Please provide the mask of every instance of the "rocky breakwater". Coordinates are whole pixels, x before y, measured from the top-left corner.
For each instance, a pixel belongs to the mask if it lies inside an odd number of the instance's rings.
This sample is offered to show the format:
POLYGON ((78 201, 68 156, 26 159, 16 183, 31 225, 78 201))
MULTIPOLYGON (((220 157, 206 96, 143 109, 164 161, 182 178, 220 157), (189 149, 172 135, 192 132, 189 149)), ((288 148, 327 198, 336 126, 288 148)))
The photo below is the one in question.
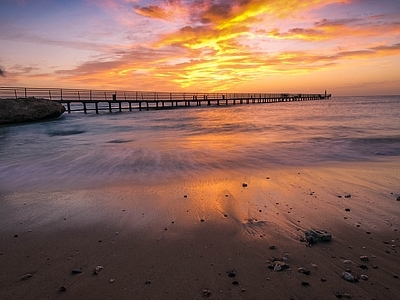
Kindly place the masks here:
POLYGON ((0 99, 0 124, 9 124, 16 123, 29 122, 57 118, 65 112, 65 108, 60 103, 45 99, 31 98, 20 98, 16 99, 0 99))

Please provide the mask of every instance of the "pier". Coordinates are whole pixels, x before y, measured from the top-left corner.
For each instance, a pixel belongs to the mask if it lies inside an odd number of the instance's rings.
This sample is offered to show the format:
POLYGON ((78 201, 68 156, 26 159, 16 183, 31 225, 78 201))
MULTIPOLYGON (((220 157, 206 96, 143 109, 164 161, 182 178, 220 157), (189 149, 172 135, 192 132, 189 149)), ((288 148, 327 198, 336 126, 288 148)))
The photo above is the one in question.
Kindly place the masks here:
POLYGON ((157 92, 135 91, 103 90, 71 89, 48 88, 0 87, 0 99, 21 98, 43 98, 58 102, 64 105, 68 113, 75 112, 94 112, 98 115, 100 111, 106 111, 111 112, 127 110, 131 111, 136 110, 167 109, 188 107, 234 105, 264 103, 303 101, 331 99, 331 94, 326 93, 320 94, 258 93, 198 93, 176 92, 157 92))

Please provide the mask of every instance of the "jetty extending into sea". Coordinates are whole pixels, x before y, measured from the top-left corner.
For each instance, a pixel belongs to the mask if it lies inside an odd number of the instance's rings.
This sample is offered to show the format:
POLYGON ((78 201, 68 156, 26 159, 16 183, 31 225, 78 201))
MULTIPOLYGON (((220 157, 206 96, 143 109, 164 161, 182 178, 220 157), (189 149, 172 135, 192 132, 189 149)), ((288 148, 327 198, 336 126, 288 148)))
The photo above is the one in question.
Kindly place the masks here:
POLYGON ((58 102, 65 105, 68 113, 80 111, 86 113, 93 111, 97 114, 101 111, 107 111, 109 112, 127 110, 131 111, 136 110, 165 109, 198 106, 212 106, 265 103, 288 102, 331 99, 331 94, 326 94, 326 90, 323 94, 304 94, 300 93, 296 94, 282 93, 199 93, 177 92, 158 92, 136 91, 102 90, 74 89, 50 88, 0 87, 0 99, 21 98, 40 98, 47 99, 58 102))

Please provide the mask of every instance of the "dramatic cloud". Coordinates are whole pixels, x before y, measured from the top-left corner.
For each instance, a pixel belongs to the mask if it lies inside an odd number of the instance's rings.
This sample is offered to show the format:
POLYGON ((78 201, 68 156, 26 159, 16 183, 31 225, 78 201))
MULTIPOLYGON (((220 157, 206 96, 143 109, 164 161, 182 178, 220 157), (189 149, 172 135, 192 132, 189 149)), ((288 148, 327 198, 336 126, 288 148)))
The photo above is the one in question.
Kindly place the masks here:
MULTIPOLYGON (((211 91, 238 89, 246 84, 260 91, 264 88, 263 80, 285 76, 282 85, 286 83, 287 76, 329 71, 336 74, 329 79, 336 78, 337 70, 345 70, 350 65, 355 68, 376 62, 378 68, 388 67, 379 76, 396 76, 393 66, 398 65, 400 58, 400 5, 391 0, 381 0, 378 4, 371 1, 341 0, 166 0, 87 0, 72 7, 78 7, 90 14, 80 19, 80 10, 70 12, 63 17, 75 21, 62 24, 72 24, 68 30, 52 20, 53 12, 48 13, 49 18, 36 19, 33 15, 22 15, 17 21, 11 18, 1 19, 0 41, 2 45, 1 62, 7 60, 7 77, 3 81, 15 83, 24 78, 29 82, 33 78, 51 79, 57 84, 87 87, 171 90, 193 89, 211 91), (29 49, 29 55, 23 55, 23 48, 29 49), (41 69, 35 69, 39 61, 41 69)), ((25 6, 29 7, 32 3, 27 1, 25 6)))

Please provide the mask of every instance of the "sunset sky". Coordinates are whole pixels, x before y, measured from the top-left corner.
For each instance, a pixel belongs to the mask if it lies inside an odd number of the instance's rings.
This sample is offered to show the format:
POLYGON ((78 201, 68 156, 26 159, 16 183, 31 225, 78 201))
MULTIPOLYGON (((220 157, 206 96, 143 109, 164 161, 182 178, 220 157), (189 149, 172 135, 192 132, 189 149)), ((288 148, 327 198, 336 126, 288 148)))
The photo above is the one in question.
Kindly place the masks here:
POLYGON ((0 0, 0 86, 46 87, 163 91, 216 92, 220 91, 243 92, 255 92, 322 93, 325 89, 336 95, 400 94, 400 0, 394 0, 224 0, 0 0))

